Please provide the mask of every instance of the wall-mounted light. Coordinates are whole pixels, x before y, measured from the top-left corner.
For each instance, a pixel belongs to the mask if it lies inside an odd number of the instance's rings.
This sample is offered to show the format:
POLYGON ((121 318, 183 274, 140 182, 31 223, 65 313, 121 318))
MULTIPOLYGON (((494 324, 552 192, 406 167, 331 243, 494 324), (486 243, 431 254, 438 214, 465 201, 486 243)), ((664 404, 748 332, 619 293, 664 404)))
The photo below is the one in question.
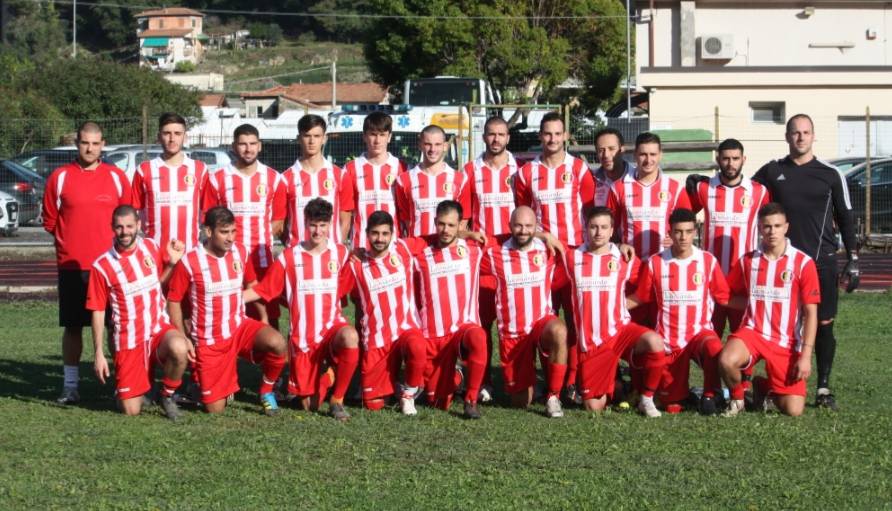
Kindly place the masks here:
POLYGON ((800 14, 800 17, 807 18, 811 17, 815 14, 815 10, 814 6, 806 6, 800 14))

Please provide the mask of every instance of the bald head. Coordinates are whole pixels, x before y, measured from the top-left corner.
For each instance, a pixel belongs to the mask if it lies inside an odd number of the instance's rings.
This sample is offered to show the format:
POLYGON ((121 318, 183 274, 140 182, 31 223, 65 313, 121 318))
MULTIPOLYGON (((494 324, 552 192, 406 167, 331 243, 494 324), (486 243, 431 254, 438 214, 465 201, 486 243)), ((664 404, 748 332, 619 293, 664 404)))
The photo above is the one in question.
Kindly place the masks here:
POLYGON ((512 237, 515 243, 518 248, 525 248, 532 242, 533 236, 536 232, 537 220, 535 212, 529 207, 525 206, 519 206, 512 212, 510 220, 510 226, 512 237))

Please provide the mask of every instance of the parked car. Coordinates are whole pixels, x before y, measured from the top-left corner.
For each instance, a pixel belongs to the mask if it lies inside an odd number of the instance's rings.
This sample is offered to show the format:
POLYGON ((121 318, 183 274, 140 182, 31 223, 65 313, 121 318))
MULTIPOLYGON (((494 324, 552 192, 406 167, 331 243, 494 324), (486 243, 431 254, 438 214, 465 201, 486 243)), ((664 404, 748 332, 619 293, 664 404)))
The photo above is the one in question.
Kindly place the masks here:
POLYGON ((17 230, 19 225, 18 216, 18 203, 14 197, 4 192, 0 192, 0 232, 5 236, 11 236, 17 230))
POLYGON ((18 203, 18 220, 20 225, 25 225, 38 219, 40 215, 42 202, 46 179, 25 167, 10 160, 0 160, 0 190, 13 196, 18 203))
POLYGON ((41 149, 19 155, 11 158, 12 161, 38 174, 46 179, 51 174, 53 170, 76 159, 78 153, 76 149, 41 149))
MULTIPOLYGON (((160 145, 151 145, 144 147, 140 144, 120 147, 108 152, 102 159, 124 170, 131 180, 138 165, 144 161, 153 159, 163 154, 160 145)), ((203 162, 212 170, 229 164, 232 161, 226 148, 188 148, 184 151, 189 157, 203 162)))
POLYGON ((867 182, 866 164, 862 163, 852 168, 846 175, 847 184, 856 222, 863 224, 865 220, 866 188, 870 185, 871 193, 871 232, 892 232, 892 158, 884 158, 871 161, 871 168, 870 183, 867 182))

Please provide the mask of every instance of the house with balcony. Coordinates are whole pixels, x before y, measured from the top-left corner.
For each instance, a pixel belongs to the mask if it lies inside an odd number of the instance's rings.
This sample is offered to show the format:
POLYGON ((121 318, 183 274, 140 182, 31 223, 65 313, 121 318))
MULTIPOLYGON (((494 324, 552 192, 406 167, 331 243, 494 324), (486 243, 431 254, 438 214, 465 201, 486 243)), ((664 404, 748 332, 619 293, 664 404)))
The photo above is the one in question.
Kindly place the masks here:
POLYGON ((250 118, 259 118, 274 119, 290 110, 298 110, 304 112, 311 110, 330 111, 332 103, 339 106, 346 104, 371 105, 388 104, 387 89, 376 83, 338 83, 334 87, 331 82, 310 84, 294 83, 286 86, 282 85, 261 91, 243 92, 240 96, 244 103, 243 116, 250 118))
POLYGON ((136 15, 137 25, 137 35, 139 42, 139 65, 162 71, 174 71, 179 62, 189 62, 196 65, 201 59, 204 52, 204 44, 208 38, 203 32, 204 13, 191 9, 178 7, 167 7, 140 12, 136 15))

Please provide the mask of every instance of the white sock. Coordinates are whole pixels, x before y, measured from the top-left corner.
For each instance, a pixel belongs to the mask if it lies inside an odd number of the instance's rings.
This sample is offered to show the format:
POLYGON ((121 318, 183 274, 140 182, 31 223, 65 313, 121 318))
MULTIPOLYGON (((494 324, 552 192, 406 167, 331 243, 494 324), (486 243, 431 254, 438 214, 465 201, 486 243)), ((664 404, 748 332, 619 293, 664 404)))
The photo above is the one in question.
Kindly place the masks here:
POLYGON ((827 395, 831 394, 830 389, 823 387, 822 388, 818 388, 817 393, 817 395, 827 395))
POLYGON ((640 399, 641 399, 642 402, 647 404, 654 405, 653 396, 646 396, 642 395, 640 399))
POLYGON ((418 391, 418 387, 412 387, 404 386, 402 390, 403 395, 413 396, 414 397, 418 391))
POLYGON ((63 387, 67 389, 78 389, 79 373, 79 365, 63 365, 64 379, 63 387))

